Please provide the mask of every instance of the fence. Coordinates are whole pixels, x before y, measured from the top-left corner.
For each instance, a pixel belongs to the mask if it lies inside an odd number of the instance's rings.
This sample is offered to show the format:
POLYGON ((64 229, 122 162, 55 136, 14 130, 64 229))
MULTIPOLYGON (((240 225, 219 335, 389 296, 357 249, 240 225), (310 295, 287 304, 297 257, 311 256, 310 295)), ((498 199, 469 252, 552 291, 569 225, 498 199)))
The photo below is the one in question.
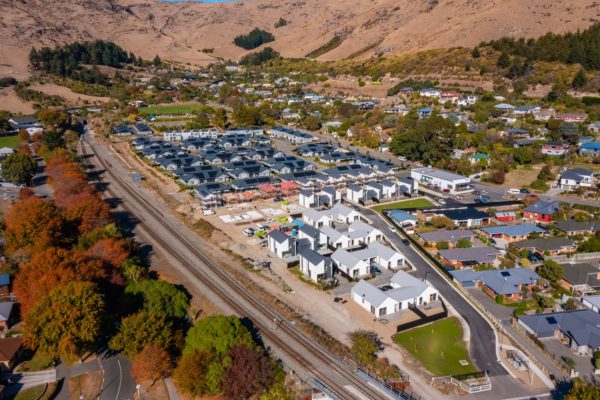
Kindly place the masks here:
POLYGON ((370 382, 379 387, 392 398, 400 400, 422 400, 422 397, 412 392, 404 390, 400 390, 393 387, 388 384, 384 381, 372 375, 368 372, 361 369, 357 369, 357 374, 360 378, 368 382, 370 382))
POLYGON ((472 374, 455 376, 451 376, 450 380, 452 384, 458 386, 462 389, 471 394, 486 391, 490 391, 492 387, 491 382, 486 372, 478 372, 472 374))
POLYGON ((595 252, 591 253, 579 253, 571 255, 572 256, 563 255, 547 257, 548 258, 552 260, 560 263, 561 262, 567 262, 587 260, 600 258, 600 252, 595 252))

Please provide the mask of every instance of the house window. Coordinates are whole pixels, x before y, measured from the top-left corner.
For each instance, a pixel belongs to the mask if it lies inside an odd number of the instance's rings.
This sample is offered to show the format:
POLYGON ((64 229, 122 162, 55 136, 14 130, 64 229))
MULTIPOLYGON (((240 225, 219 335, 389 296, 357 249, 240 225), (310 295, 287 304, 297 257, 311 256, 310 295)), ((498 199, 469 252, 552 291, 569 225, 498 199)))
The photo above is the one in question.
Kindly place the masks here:
POLYGON ((436 301, 437 297, 437 294, 436 293, 432 293, 430 296, 430 302, 432 302, 436 301))
POLYGON ((371 313, 375 315, 376 315, 376 311, 374 307, 372 305, 371 308, 371 313))
POLYGON ((380 312, 380 316, 383 316, 387 314, 387 308, 385 307, 381 309, 380 312))

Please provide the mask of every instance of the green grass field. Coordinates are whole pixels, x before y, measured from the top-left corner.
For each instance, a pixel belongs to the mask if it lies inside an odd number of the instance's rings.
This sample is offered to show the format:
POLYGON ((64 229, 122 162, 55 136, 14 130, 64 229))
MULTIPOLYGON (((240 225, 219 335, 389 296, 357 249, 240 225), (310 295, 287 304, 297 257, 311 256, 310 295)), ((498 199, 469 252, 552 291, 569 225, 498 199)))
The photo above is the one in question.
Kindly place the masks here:
POLYGON ((425 326, 409 330, 408 331, 396 334, 393 338, 396 343, 402 346, 421 362, 426 369, 436 376, 440 376, 457 375, 471 373, 477 371, 471 361, 465 344, 462 340, 462 329, 458 320, 454 317, 450 317, 425 326), (460 360, 468 361, 468 365, 461 365, 460 360))
POLYGON ((187 104, 183 105, 175 105, 153 106, 143 107, 138 110, 139 115, 173 115, 188 114, 198 110, 202 108, 202 104, 187 104))
POLYGON ((20 143, 19 137, 17 136, 4 136, 0 137, 0 147, 5 147, 16 148, 20 143))
POLYGON ((386 204, 374 206, 372 208, 375 212, 380 212, 384 210, 397 209, 419 208, 430 207, 435 205, 425 198, 415 198, 417 199, 412 199, 386 204))

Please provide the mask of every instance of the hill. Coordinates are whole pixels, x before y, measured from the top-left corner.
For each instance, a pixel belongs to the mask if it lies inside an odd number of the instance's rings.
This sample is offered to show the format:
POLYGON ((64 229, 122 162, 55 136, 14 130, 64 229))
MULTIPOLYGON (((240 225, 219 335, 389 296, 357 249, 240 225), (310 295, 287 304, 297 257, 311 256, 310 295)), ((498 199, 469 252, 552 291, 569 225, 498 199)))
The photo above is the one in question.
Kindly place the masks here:
POLYGON ((525 2, 517 0, 296 0, 283 2, 271 0, 251 0, 227 3, 169 2, 133 0, 0 0, 0 35, 3 39, 0 45, 0 73, 18 76, 26 71, 26 56, 31 46, 52 45, 80 40, 103 39, 113 41, 127 50, 150 59, 157 53, 164 59, 173 59, 184 63, 203 64, 220 57, 238 59, 248 52, 233 44, 233 39, 257 27, 272 33, 276 39, 268 45, 286 57, 302 57, 311 54, 321 60, 337 60, 349 57, 364 59, 380 54, 393 55, 427 49, 474 45, 503 36, 524 37, 540 36, 548 31, 563 32, 585 28, 600 19, 600 4, 595 0, 532 0, 525 2), (213 53, 205 54, 201 49, 214 48, 213 53), (282 17, 287 23, 275 27, 282 17))

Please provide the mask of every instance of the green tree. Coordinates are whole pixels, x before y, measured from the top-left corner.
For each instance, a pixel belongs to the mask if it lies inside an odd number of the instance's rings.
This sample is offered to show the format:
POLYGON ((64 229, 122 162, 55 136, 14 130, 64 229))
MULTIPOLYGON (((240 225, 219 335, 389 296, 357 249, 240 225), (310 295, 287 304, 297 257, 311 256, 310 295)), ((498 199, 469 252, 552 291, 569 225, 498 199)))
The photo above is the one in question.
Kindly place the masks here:
POLYGON ((516 162, 522 165, 531 163, 533 160, 533 152, 531 148, 529 147, 518 147, 513 149, 513 157, 516 162))
POLYGON ((172 318, 184 318, 187 314, 189 306, 189 299, 187 294, 176 286, 169 283, 163 280, 156 280, 152 279, 130 284, 125 288, 125 293, 132 295, 140 295, 143 299, 143 306, 145 310, 155 313, 165 315, 172 318))
POLYGON ((321 128, 321 124, 320 119, 313 115, 308 115, 303 121, 303 123, 306 128, 307 129, 311 131, 316 131, 320 129, 321 128))
POLYGON ((110 340, 109 345, 111 349, 124 352, 127 356, 132 357, 140 353, 146 345, 151 344, 164 348, 169 348, 172 343, 173 337, 173 331, 172 324, 167 320, 166 316, 151 312, 145 311, 141 311, 137 313, 124 318, 121 322, 117 334, 110 340))
POLYGON ((147 277, 148 271, 146 267, 138 257, 127 258, 123 264, 121 268, 121 273, 128 283, 137 283, 141 281, 147 277))
POLYGON ((472 243, 469 239, 465 238, 461 238, 457 243, 456 247, 459 248, 470 248, 472 247, 472 243))
POLYGON ((184 353, 173 372, 173 380, 179 389, 188 394, 194 396, 215 395, 221 392, 221 385, 225 371, 225 367, 219 358, 208 351, 193 350, 187 353, 184 353))
POLYGON ((543 264, 537 268, 537 272, 541 277, 546 279, 552 282, 555 282, 563 278, 565 273, 563 267, 555 261, 547 259, 549 260, 545 260, 543 264))
POLYGON ((2 161, 2 176, 6 181, 17 184, 30 184, 37 168, 37 164, 32 157, 26 154, 18 153, 13 153, 2 161))
POLYGON ((429 224, 434 227, 438 229, 451 229, 455 227, 455 225, 453 221, 449 218, 445 216, 435 216, 437 217, 433 217, 429 220, 429 224))
POLYGON ((578 252, 586 253, 595 252, 600 252, 600 237, 597 235, 591 237, 582 243, 578 246, 578 252))
POLYGON ((156 55, 153 60, 153 65, 158 67, 159 66, 163 63, 162 62, 161 58, 157 55, 156 55))
POLYGON ((379 343, 376 332, 358 330, 348 334, 351 344, 351 351, 356 361, 361 365, 369 367, 373 367, 377 359, 377 354, 379 351, 379 343))
POLYGON ((584 69, 580 69, 576 74, 573 79, 572 82, 572 87, 575 89, 580 89, 584 87, 587 83, 588 79, 584 69))
POLYGON ((232 348, 239 345, 245 345, 250 348, 254 348, 255 344, 249 330, 241 323, 240 319, 235 316, 209 316, 198 321, 188 332, 185 342, 184 354, 196 350, 207 351, 218 356, 223 356, 232 348))
POLYGON ((438 241, 436 246, 438 250, 447 250, 449 247, 449 243, 446 241, 441 240, 443 241, 438 241))
POLYGON ((577 303, 574 298, 571 297, 565 302, 564 306, 565 310, 569 311, 576 310, 578 307, 577 303))
POLYGON ((553 179, 554 178, 554 174, 553 174, 550 166, 548 165, 544 165, 538 174, 537 179, 544 181, 548 181, 553 179))
POLYGON ((52 291, 26 315, 23 334, 25 343, 30 349, 38 349, 54 356, 81 356, 93 347, 102 334, 102 325, 105 308, 105 304, 102 296, 93 283, 85 282, 74 282, 57 287, 52 291))
POLYGON ((600 387, 585 382, 580 379, 575 379, 573 385, 569 391, 564 398, 566 400, 596 400, 600 398, 600 387))
POLYGON ((476 58, 474 59, 480 58, 481 54, 480 53, 479 47, 474 47, 471 53, 472 58, 476 58))
POLYGON ((497 66, 500 68, 506 68, 510 66, 510 59, 507 53, 503 52, 502 52, 499 57, 497 61, 497 66))
POLYGON ((536 298, 539 307, 543 309, 547 309, 553 307, 555 303, 553 299, 549 297, 545 296, 538 295, 536 298))

